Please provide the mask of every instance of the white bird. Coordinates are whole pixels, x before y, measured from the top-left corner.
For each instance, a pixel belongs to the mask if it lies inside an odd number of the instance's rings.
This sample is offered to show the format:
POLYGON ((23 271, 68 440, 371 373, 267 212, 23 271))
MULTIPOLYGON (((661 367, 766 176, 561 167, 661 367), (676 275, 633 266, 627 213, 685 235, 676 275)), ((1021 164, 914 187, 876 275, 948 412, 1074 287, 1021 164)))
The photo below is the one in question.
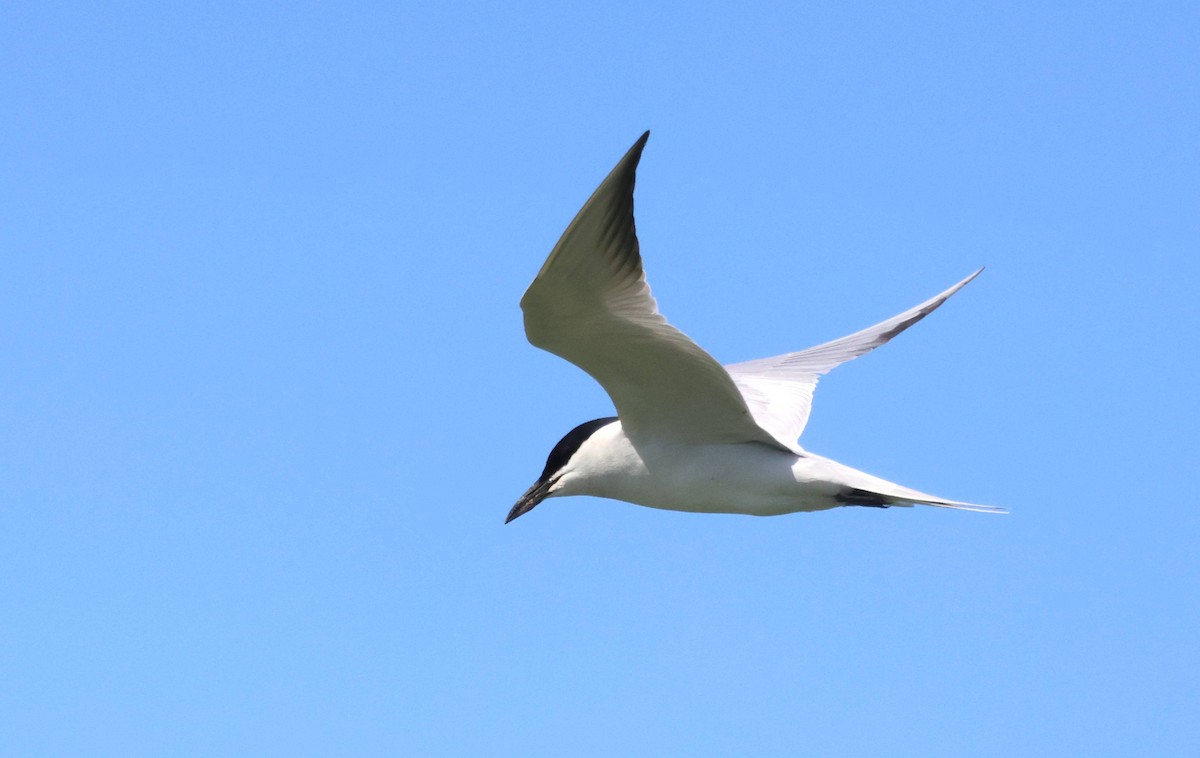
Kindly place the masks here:
POLYGON ((842 363, 873 350, 923 318, 979 274, 979 270, 928 301, 872 327, 808 350, 723 366, 660 315, 644 275, 634 223, 633 196, 636 168, 649 134, 642 135, 590 197, 567 228, 521 300, 528 341, 577 365, 602 385, 614 403, 618 416, 588 421, 569 432, 553 447, 541 476, 509 512, 506 523, 529 511, 546 498, 579 495, 611 498, 659 509, 766 516, 851 505, 881 507, 918 504, 997 513, 1003 509, 941 498, 895 484, 806 451, 797 442, 809 416, 813 391, 820 376, 842 363))

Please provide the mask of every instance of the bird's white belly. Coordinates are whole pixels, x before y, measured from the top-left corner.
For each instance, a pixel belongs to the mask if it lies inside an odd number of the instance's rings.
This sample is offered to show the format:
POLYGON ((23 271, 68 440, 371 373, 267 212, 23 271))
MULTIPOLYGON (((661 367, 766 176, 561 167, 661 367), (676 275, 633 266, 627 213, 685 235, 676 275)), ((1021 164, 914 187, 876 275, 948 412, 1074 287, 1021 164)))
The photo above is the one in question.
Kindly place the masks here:
POLYGON ((811 474, 808 459, 755 443, 695 446, 658 446, 646 449, 611 475, 595 477, 590 483, 587 494, 617 499, 655 508, 692 512, 731 513, 766 516, 801 511, 823 510, 840 505, 834 498, 838 487, 811 474))

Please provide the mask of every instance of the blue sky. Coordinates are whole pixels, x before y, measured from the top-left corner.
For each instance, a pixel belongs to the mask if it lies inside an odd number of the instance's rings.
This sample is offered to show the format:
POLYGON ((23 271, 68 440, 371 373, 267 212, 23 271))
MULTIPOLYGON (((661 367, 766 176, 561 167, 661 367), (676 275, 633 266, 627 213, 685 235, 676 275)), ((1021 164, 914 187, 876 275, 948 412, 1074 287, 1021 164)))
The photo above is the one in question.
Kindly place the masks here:
POLYGON ((795 4, 115 3, 13 3, 0 10, 0 735, 3 755, 1132 755, 1186 755, 1200 740, 1196 351, 1200 238, 1200 15, 1190 3, 795 4), (642 130, 653 130, 638 179, 637 210, 646 269, 662 310, 725 363, 800 349, 893 316, 985 264, 988 270, 929 320, 821 382, 805 447, 917 489, 1012 509, 1005 518, 925 509, 854 509, 762 519, 670 513, 588 498, 551 501, 507 527, 502 520, 563 432, 612 409, 601 389, 576 368, 525 343, 517 301, 568 220, 642 130))

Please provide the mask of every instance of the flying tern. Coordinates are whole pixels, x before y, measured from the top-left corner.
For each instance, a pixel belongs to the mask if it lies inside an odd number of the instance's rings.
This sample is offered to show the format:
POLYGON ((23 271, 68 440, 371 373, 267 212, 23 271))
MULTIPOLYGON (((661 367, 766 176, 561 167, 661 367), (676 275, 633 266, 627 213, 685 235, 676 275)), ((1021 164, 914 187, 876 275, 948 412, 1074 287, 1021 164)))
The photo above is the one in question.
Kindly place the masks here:
POLYGON ((542 474, 508 513, 506 524, 548 498, 587 494, 667 510, 766 516, 847 506, 887 507, 920 504, 972 511, 1005 512, 999 508, 940 498, 881 479, 805 450, 797 443, 809 417, 813 391, 820 377, 842 363, 870 352, 926 316, 978 275, 982 269, 912 309, 854 334, 802 351, 724 366, 661 316, 644 275, 633 215, 635 172, 649 134, 640 137, 582 207, 550 253, 520 302, 528 342, 576 364, 604 387, 616 407, 617 416, 592 420, 573 428, 552 448, 542 474))

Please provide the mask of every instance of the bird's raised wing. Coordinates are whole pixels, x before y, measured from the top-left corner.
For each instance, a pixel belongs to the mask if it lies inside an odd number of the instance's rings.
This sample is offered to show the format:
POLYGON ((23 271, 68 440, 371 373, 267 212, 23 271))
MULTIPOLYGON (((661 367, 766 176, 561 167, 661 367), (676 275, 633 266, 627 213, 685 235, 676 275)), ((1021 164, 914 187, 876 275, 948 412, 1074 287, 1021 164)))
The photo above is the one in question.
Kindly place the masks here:
POLYGON ((932 312, 980 273, 980 269, 935 297, 890 319, 845 337, 802 351, 729 365, 725 367, 742 393, 756 422, 770 433, 782 444, 794 447, 809 418, 813 392, 820 377, 842 363, 867 353, 885 343, 932 312))
POLYGON ((602 385, 615 404, 624 431, 636 445, 640 439, 665 439, 693 443, 758 442, 790 450, 757 424, 733 379, 718 362, 660 315, 644 276, 634 222, 633 195, 636 168, 650 132, 637 141, 583 206, 561 237, 521 300, 527 337, 531 343, 579 366, 602 385))

